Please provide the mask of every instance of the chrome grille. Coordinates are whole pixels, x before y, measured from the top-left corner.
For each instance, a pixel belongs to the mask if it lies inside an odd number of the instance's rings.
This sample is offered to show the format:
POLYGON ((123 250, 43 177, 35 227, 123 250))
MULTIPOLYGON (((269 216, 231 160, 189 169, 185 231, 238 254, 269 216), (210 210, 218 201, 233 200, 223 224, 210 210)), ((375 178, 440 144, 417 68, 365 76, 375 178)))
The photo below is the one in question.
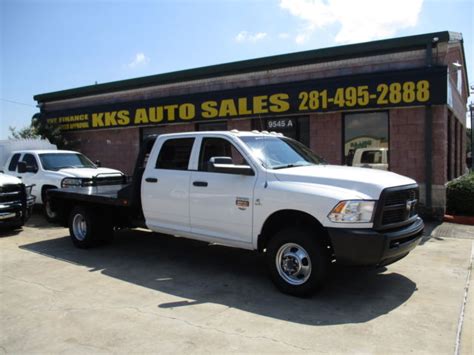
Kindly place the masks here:
POLYGON ((391 226, 395 226, 409 220, 417 215, 417 207, 419 196, 418 187, 413 185, 405 188, 392 188, 384 190, 380 199, 381 205, 379 224, 382 227, 391 226))
POLYGON ((22 198, 22 185, 16 184, 12 184, 8 185, 4 185, 0 187, 0 202, 4 203, 9 202, 20 202, 22 198))

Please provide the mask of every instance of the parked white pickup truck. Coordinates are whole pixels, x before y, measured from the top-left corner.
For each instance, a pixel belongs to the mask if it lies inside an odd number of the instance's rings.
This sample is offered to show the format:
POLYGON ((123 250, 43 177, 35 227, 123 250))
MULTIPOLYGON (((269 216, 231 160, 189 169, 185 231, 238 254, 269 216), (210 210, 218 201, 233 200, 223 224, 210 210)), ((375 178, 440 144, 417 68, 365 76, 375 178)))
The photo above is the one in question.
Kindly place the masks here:
POLYGON ((162 135, 145 141, 138 156, 132 183, 127 185, 68 188, 48 191, 54 210, 61 214, 64 225, 68 225, 72 241, 77 247, 86 248, 109 239, 116 228, 147 227, 153 231, 246 249, 257 250, 266 254, 270 275, 277 287, 284 292, 300 296, 309 295, 322 284, 331 262, 365 265, 386 265, 404 257, 420 242, 424 225, 416 211, 418 187, 414 180, 394 173, 369 169, 327 165, 306 147, 294 140, 275 134, 231 131, 227 132, 198 132, 162 135))
POLYGON ((357 167, 370 168, 382 170, 388 170, 388 156, 389 152, 387 148, 360 148, 355 151, 352 163, 352 166, 357 167))
POLYGON ((55 188, 77 186, 88 186, 94 184, 121 183, 125 176, 118 170, 98 167, 82 154, 74 151, 58 150, 21 150, 23 151, 13 151, 7 159, 3 169, 4 173, 21 179, 25 185, 34 185, 32 194, 36 196, 36 204, 43 204, 46 218, 51 221, 55 220, 57 216, 51 209, 48 201, 46 197, 46 190, 55 188))

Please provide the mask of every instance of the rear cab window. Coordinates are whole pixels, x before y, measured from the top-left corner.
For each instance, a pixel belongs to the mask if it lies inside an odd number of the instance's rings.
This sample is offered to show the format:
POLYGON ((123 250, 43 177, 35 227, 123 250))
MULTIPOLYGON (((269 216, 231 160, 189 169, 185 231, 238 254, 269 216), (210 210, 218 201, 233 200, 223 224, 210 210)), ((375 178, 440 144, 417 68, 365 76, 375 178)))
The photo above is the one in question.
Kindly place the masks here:
POLYGON ((188 170, 189 163, 192 150, 194 144, 195 138, 178 138, 165 141, 161 147, 155 166, 156 169, 177 170, 188 170))
POLYGON ((363 152, 361 159, 361 163, 370 164, 381 164, 382 162, 382 153, 383 152, 374 150, 375 151, 367 151, 363 152))
POLYGON ((10 171, 15 171, 17 167, 17 165, 21 155, 20 153, 15 153, 12 157, 9 164, 8 169, 10 171))

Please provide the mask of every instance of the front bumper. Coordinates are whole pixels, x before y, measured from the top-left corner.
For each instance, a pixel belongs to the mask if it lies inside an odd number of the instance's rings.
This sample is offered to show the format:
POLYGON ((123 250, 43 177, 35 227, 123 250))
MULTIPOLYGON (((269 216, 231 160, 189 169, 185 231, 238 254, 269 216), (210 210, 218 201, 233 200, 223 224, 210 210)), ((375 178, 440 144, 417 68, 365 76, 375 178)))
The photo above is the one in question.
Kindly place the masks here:
POLYGON ((0 203, 0 226, 22 225, 28 220, 32 213, 36 198, 31 195, 26 198, 26 206, 22 201, 10 202, 6 202, 0 203))
POLYGON ((0 226, 5 226, 22 224, 24 219, 24 212, 23 207, 21 203, 15 203, 0 203, 0 226))
POLYGON ((408 225, 393 230, 385 231, 378 231, 371 229, 328 228, 328 232, 331 240, 337 262, 342 264, 371 266, 376 265, 380 266, 392 263, 404 257, 419 244, 423 234, 424 224, 419 216, 415 221, 408 225))

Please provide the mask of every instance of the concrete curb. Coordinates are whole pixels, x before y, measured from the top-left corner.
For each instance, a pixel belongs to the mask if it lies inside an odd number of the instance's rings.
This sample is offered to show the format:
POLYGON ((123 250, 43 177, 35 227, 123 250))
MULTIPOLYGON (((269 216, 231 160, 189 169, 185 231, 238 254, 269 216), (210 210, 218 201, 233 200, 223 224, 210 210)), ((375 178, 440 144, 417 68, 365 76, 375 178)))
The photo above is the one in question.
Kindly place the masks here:
POLYGON ((444 215, 443 221, 451 223, 461 224, 470 225, 474 225, 474 216, 464 216, 448 215, 444 215))

